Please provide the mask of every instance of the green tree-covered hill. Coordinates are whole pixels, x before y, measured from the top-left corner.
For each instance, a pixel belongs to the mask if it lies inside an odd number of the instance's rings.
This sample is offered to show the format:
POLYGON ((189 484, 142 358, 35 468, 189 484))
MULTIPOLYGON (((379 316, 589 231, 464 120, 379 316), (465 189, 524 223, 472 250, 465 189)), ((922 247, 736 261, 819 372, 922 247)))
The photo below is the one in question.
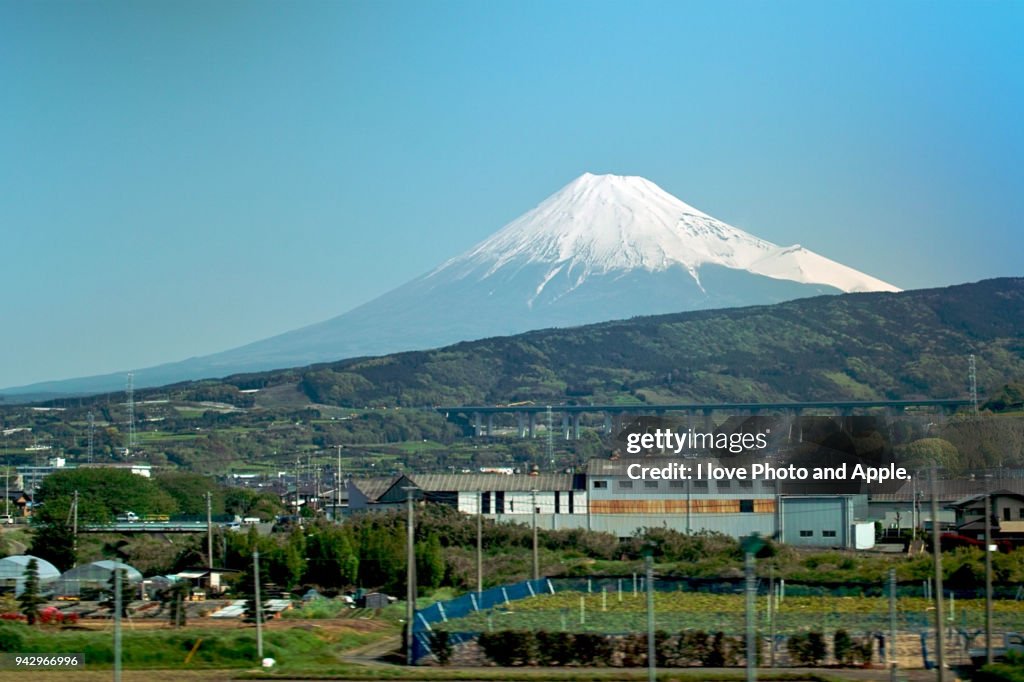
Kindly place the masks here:
POLYGON ((938 289, 816 297, 776 305, 664 315, 468 342, 440 349, 353 360, 286 372, 230 378, 227 382, 245 385, 295 381, 313 402, 351 406, 379 405, 398 406, 499 403, 528 400, 551 402, 610 402, 629 397, 653 403, 673 401, 749 401, 963 397, 968 391, 968 354, 976 355, 979 389, 983 395, 1024 374, 1024 278, 1006 278, 938 289))

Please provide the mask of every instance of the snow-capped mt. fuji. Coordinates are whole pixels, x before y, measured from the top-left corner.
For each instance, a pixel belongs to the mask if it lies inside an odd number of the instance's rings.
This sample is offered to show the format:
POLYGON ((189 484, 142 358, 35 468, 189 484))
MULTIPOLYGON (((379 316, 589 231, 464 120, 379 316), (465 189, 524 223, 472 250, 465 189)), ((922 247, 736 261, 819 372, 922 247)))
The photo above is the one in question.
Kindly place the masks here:
MULTIPOLYGON (((430 272, 338 317, 221 353, 135 371, 135 386, 150 386, 179 381, 440 346, 451 343, 554 326, 570 326, 634 316, 743 305, 764 304, 824 293, 899 290, 895 287, 798 246, 781 247, 726 224, 686 204, 643 177, 584 174, 482 242, 430 272)), ((118 390, 123 387, 123 373, 26 387, 54 392, 118 390)))
POLYGON ((534 294, 539 297, 555 277, 566 280, 569 292, 585 283, 590 276, 637 270, 656 273, 675 267, 682 268, 700 285, 699 268, 712 264, 777 279, 832 287, 841 291, 898 291, 891 285, 796 246, 782 248, 722 222, 686 204, 643 177, 585 174, 463 255, 450 260, 428 276, 476 277, 483 282, 506 268, 540 264, 548 266, 534 294))

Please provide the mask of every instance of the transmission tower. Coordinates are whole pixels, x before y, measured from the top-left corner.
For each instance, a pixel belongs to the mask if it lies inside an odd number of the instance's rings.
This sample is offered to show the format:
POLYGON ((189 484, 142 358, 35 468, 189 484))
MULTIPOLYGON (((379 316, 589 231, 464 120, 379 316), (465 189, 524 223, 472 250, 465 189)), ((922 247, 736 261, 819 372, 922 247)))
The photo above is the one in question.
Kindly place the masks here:
POLYGON ((127 375, 127 398, 128 420, 128 455, 134 453, 136 442, 134 404, 133 373, 129 372, 127 375))
POLYGON ((88 422, 88 437, 87 458, 87 462, 92 463, 94 450, 94 440, 95 426, 93 413, 91 411, 87 414, 88 422))
POLYGON ((976 365, 974 354, 969 354, 969 368, 970 396, 974 413, 977 417, 979 411, 978 404, 977 382, 976 365))

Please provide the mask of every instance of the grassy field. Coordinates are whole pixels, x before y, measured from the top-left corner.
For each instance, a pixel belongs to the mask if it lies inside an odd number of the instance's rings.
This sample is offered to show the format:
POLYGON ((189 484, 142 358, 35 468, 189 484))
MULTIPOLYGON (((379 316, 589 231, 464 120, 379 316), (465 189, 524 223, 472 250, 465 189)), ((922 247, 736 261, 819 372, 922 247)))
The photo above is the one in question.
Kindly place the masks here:
MULTIPOLYGON (((646 631, 646 603, 644 594, 623 593, 620 600, 616 593, 563 592, 513 602, 503 607, 434 625, 438 628, 456 632, 479 632, 511 629, 614 633, 646 631)), ((775 616, 776 630, 781 634, 816 628, 828 632, 841 628, 854 632, 885 631, 889 628, 888 599, 879 597, 815 597, 785 597, 775 616)), ((740 594, 723 595, 685 592, 662 592, 655 595, 656 627, 673 632, 688 629, 733 633, 742 632, 745 624, 745 596, 740 594)), ((930 601, 918 598, 898 599, 897 618, 899 628, 903 631, 930 628, 933 616, 930 601)), ((950 624, 971 629, 982 627, 984 619, 984 600, 962 600, 956 602, 950 624)), ((1024 602, 1003 600, 994 604, 994 623, 997 629, 1014 629, 1024 622, 1024 602)), ((762 596, 757 604, 759 622, 767 628, 767 598, 762 596)))
MULTIPOLYGON (((257 660, 257 640, 255 627, 231 623, 224 626, 206 625, 176 629, 167 627, 141 627, 128 623, 122 630, 122 663, 126 669, 179 669, 251 668, 257 660)), ((351 620, 325 623, 293 620, 286 623, 279 621, 268 623, 263 636, 263 652, 265 657, 275 658, 281 671, 305 671, 338 667, 342 652, 394 634, 396 627, 388 622, 377 620, 351 620)), ((59 629, 38 626, 32 627, 20 622, 0 623, 0 650, 24 654, 39 653, 54 654, 83 653, 88 669, 109 668, 113 665, 113 630, 109 624, 71 629, 59 629)))

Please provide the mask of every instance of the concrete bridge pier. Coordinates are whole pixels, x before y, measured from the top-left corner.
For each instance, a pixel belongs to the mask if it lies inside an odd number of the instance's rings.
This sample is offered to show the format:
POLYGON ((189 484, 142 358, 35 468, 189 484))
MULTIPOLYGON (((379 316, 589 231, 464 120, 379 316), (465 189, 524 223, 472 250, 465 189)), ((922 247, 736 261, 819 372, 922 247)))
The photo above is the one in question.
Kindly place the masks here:
POLYGON ((494 414, 490 412, 487 416, 486 435, 489 439, 493 435, 494 427, 494 414))
POLYGON ((712 416, 712 409, 702 409, 703 425, 703 430, 707 432, 711 432, 714 427, 714 422, 712 416))
POLYGON ((526 420, 524 412, 516 412, 515 415, 517 426, 517 437, 521 438, 525 438, 527 434, 526 420))
POLYGON ((571 418, 572 424, 572 440, 580 440, 580 416, 578 413, 574 413, 571 418))
POLYGON ((803 443, 802 414, 802 408, 795 408, 787 411, 790 416, 789 439, 790 444, 794 442, 799 443, 803 443))
POLYGON ((852 430, 852 424, 851 419, 853 415, 853 409, 849 407, 840 408, 840 417, 839 421, 840 425, 840 432, 849 434, 852 430))
POLYGON ((535 437, 536 423, 536 413, 531 411, 528 415, 528 437, 531 439, 535 437))
POLYGON ((568 413, 562 412, 562 425, 561 429, 562 431, 563 439, 567 441, 571 439, 571 435, 569 425, 569 417, 568 413))
POLYGON ((603 416, 603 433, 607 435, 613 433, 613 424, 612 419, 610 414, 604 411, 603 416))
POLYGON ((483 435, 482 419, 480 412, 476 411, 472 414, 473 425, 474 427, 474 437, 478 438, 483 435))

